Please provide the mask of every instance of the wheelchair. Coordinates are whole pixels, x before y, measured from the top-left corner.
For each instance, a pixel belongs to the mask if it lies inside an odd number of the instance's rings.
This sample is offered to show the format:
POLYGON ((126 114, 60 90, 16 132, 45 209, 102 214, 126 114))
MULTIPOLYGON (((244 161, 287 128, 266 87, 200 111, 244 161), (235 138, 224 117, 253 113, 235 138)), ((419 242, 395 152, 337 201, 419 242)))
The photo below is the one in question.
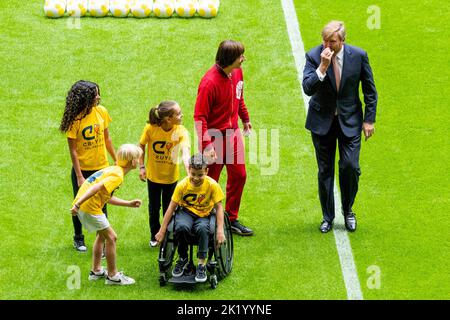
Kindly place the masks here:
MULTIPOLYGON (((189 255, 189 262, 187 267, 181 277, 172 277, 171 269, 177 249, 178 244, 175 232, 176 215, 182 209, 178 206, 169 224, 164 238, 161 243, 158 261, 159 267, 159 280, 160 286, 165 286, 167 282, 177 285, 193 285, 197 283, 195 280, 196 267, 193 261, 194 255, 194 246, 198 246, 198 241, 193 235, 188 239, 189 255)), ((228 214, 224 211, 224 233, 227 241, 218 248, 216 233, 217 226, 215 209, 210 213, 210 231, 208 244, 207 261, 206 268, 212 290, 216 288, 219 280, 223 279, 232 271, 233 263, 233 241, 231 229, 231 225, 228 218, 228 214)))

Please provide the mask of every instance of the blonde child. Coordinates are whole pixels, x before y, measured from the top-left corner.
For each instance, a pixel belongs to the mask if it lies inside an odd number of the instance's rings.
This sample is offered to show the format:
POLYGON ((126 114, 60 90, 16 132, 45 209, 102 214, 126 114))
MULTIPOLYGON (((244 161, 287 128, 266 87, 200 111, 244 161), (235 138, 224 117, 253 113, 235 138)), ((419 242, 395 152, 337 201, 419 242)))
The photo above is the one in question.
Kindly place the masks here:
POLYGON ((163 101, 156 107, 152 108, 149 112, 149 118, 140 138, 140 147, 144 151, 140 162, 140 179, 147 182, 149 202, 148 208, 149 214, 150 236, 149 246, 154 248, 157 244, 155 236, 160 227, 160 210, 162 201, 163 215, 168 207, 179 177, 179 155, 181 151, 183 161, 187 173, 190 154, 190 148, 188 132, 181 123, 183 114, 180 107, 176 101, 163 101), (144 167, 144 161, 146 145, 147 147, 147 161, 144 167))
POLYGON ((92 267, 89 276, 89 280, 97 280, 101 278, 106 278, 105 283, 112 285, 127 285, 135 283, 135 280, 118 271, 116 267, 116 244, 117 236, 110 224, 106 216, 102 211, 102 207, 107 203, 114 205, 131 207, 136 208, 140 207, 142 201, 138 199, 129 201, 120 199, 112 195, 115 190, 122 184, 125 175, 131 170, 136 168, 142 155, 142 151, 138 146, 131 144, 124 144, 118 149, 117 154, 118 160, 117 165, 108 167, 97 172, 87 178, 80 188, 73 203, 71 210, 72 216, 78 216, 82 224, 88 231, 92 232, 96 231, 97 235, 93 246, 92 267), (107 270, 104 270, 101 265, 101 259, 103 244, 106 240, 106 252, 107 270))
MULTIPOLYGON (((91 176, 95 172, 108 166, 107 150, 114 162, 116 160, 116 156, 114 147, 108 129, 111 118, 107 110, 103 106, 99 105, 100 99, 100 90, 97 84, 89 81, 80 80, 73 85, 67 95, 65 109, 60 126, 60 130, 66 134, 68 142, 70 155, 72 163, 71 177, 74 197, 87 177, 91 176)), ((82 225, 76 215, 72 219, 74 230, 74 246, 77 251, 86 252, 86 247, 82 230, 82 225)), ((107 216, 107 209, 105 205, 103 211, 107 216)))

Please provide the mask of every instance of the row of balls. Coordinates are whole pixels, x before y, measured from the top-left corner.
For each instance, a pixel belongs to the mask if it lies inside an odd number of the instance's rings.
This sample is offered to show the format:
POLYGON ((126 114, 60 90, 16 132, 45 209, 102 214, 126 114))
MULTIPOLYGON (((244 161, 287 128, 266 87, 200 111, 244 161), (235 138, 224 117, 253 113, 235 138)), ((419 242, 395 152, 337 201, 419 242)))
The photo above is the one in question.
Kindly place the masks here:
POLYGON ((64 16, 66 12, 71 17, 82 17, 88 14, 93 17, 106 17, 110 12, 113 17, 128 17, 130 13, 137 18, 147 18, 153 12, 156 17, 163 18, 169 18, 176 12, 178 16, 186 18, 193 17, 196 13, 203 18, 212 18, 217 16, 220 4, 220 0, 128 0, 46 0, 44 6, 44 12, 47 17, 52 18, 59 18, 64 16))

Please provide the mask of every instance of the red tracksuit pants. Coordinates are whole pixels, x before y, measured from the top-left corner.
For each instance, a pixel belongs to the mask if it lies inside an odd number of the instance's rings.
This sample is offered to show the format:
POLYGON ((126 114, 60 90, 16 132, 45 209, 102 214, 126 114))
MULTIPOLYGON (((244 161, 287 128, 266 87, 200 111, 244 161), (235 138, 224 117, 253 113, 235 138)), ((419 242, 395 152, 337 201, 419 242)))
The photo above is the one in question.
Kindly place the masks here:
POLYGON ((238 214, 241 200, 246 179, 245 156, 245 149, 242 138, 242 135, 239 129, 235 130, 227 130, 228 132, 221 137, 215 137, 213 143, 217 155, 217 159, 215 163, 209 166, 209 170, 208 175, 218 182, 223 168, 225 165, 227 172, 226 199, 225 210, 228 212, 230 221, 234 221, 238 219, 238 214))

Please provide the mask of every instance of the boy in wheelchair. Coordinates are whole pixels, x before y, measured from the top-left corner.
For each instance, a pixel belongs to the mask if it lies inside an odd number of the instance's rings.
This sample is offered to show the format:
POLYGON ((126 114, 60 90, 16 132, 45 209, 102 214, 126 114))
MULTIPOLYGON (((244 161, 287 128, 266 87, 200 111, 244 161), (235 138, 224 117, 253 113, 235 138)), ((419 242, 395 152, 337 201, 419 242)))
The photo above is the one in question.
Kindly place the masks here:
POLYGON ((222 202, 224 195, 219 184, 214 180, 207 176, 208 170, 208 163, 206 158, 201 154, 196 154, 190 158, 188 176, 178 183, 173 194, 171 201, 165 215, 160 229, 155 237, 159 244, 164 240, 168 225, 176 211, 175 233, 178 240, 178 250, 179 258, 172 272, 172 277, 181 277, 189 262, 188 255, 188 241, 189 237, 194 236, 198 241, 198 265, 195 278, 195 282, 204 282, 207 280, 206 269, 206 262, 210 229, 209 217, 212 210, 216 209, 217 237, 217 243, 219 246, 226 241, 224 231, 224 214, 222 202))

